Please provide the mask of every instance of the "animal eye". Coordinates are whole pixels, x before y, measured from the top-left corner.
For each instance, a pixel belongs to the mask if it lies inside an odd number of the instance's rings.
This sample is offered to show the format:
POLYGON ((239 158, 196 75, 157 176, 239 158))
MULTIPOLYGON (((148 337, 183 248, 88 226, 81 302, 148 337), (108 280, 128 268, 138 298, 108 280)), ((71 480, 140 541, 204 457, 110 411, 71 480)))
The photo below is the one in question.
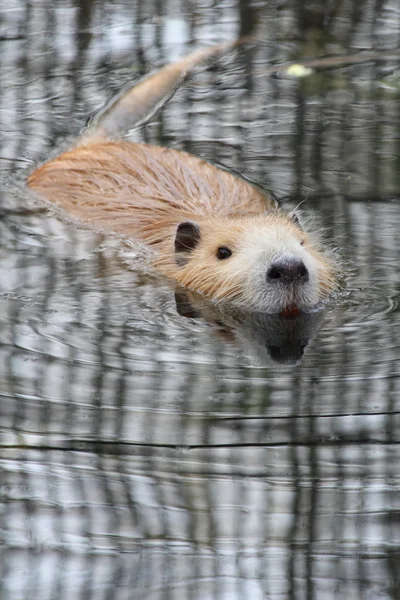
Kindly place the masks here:
POLYGON ((290 216, 291 219, 294 224, 301 230, 302 230, 302 226, 298 217, 296 213, 291 213, 290 216))
POLYGON ((231 250, 229 248, 225 247, 219 247, 217 251, 217 258, 221 260, 229 258, 232 254, 231 250))

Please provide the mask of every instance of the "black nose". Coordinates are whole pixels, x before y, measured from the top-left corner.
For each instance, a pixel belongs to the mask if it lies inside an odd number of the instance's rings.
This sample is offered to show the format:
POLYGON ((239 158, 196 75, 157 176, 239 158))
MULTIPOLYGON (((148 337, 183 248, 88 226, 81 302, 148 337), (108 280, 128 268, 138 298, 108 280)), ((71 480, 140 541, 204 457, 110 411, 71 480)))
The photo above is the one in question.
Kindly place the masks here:
POLYGON ((294 282, 303 283, 307 282, 309 278, 309 273, 303 261, 299 257, 281 257, 273 261, 267 273, 267 282, 293 283, 294 282))

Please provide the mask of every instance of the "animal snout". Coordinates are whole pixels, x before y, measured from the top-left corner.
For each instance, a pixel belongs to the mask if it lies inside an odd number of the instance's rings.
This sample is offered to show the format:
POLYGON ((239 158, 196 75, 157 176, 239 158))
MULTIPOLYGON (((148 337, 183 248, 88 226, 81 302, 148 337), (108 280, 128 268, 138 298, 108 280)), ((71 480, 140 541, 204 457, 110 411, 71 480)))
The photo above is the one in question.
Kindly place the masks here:
POLYGON ((294 256, 283 256, 274 260, 267 272, 267 282, 272 283, 282 283, 286 284, 293 283, 306 283, 309 279, 309 273, 302 259, 294 256))

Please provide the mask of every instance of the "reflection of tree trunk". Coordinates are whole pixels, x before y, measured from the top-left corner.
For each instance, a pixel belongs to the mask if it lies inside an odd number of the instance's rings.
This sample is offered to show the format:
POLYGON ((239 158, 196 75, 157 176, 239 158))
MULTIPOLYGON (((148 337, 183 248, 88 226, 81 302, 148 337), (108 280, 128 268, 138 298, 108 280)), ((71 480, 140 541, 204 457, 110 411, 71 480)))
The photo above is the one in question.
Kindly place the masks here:
MULTIPOLYGON (((353 46, 356 29, 367 13, 367 8, 365 0, 350 2, 342 0, 333 3, 330 8, 324 0, 316 0, 311 3, 297 2, 294 9, 296 11, 299 36, 303 42, 314 43, 321 51, 319 55, 323 55, 323 50, 325 43, 329 40, 339 43, 345 47, 347 52, 349 47, 353 46), (341 20, 345 25, 338 29, 335 26, 337 20, 341 20)), ((379 12, 378 4, 374 12, 379 12)), ((310 54, 310 56, 316 56, 316 54, 310 54)))
POLYGON ((329 33, 329 28, 326 21, 325 6, 316 2, 311 4, 298 2, 296 6, 296 10, 298 26, 298 37, 302 40, 302 44, 300 48, 300 56, 305 57, 315 57, 324 55, 324 47, 328 39, 329 33))
POLYGON ((257 21, 256 14, 256 10, 251 4, 249 0, 239 0, 239 14, 240 24, 239 37, 253 35, 257 21))
POLYGON ((351 23, 353 27, 358 24, 366 13, 366 4, 365 0, 359 0, 351 2, 345 0, 341 0, 331 3, 330 7, 325 0, 314 0, 314 2, 296 2, 296 8, 299 26, 301 31, 314 28, 322 30, 331 28, 332 24, 336 19, 341 17, 351 23))
POLYGON ((71 69, 73 96, 73 103, 75 107, 81 105, 82 99, 82 86, 79 80, 83 65, 85 64, 87 52, 92 38, 92 33, 90 28, 95 2, 95 0, 76 0, 76 5, 77 11, 76 22, 75 41, 76 51, 74 60, 71 69))
POLYGON ((298 2, 296 5, 297 15, 300 31, 304 32, 311 29, 316 29, 323 30, 325 26, 326 1, 322 3, 316 2, 310 3, 298 2))
MULTIPOLYGON (((254 35, 256 34, 256 26, 258 21, 256 9, 251 4, 251 0, 239 0, 239 37, 244 37, 254 35)), ((245 55, 244 60, 246 68, 246 87, 250 94, 253 87, 252 76, 252 48, 249 48, 245 55)))
MULTIPOLYGON (((388 568, 391 573, 390 588, 389 588, 393 598, 393 600, 400 600, 400 556, 398 552, 394 551, 390 551, 387 556, 388 568)), ((398 525, 398 520, 395 515, 394 520, 393 526, 398 525)), ((392 515, 391 513, 390 517, 390 521, 392 521, 392 515)))
POLYGON ((95 2, 95 0, 76 0, 77 10, 77 15, 76 24, 77 28, 76 33, 76 42, 78 51, 78 55, 82 62, 82 55, 84 56, 89 46, 92 36, 90 29, 90 25, 95 2))

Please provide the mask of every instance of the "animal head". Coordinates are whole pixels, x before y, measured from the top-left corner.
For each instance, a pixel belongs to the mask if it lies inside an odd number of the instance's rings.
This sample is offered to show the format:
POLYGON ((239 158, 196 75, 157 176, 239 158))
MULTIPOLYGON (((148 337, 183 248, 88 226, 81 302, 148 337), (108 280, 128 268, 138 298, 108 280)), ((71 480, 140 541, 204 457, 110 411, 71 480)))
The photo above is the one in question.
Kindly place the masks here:
POLYGON ((337 286, 334 263, 319 247, 313 238, 303 230, 296 215, 276 211, 261 215, 253 216, 217 217, 183 221, 176 227, 174 243, 173 273, 163 269, 166 274, 171 275, 183 286, 218 301, 228 301, 245 308, 270 313, 308 311, 327 298, 337 286))

